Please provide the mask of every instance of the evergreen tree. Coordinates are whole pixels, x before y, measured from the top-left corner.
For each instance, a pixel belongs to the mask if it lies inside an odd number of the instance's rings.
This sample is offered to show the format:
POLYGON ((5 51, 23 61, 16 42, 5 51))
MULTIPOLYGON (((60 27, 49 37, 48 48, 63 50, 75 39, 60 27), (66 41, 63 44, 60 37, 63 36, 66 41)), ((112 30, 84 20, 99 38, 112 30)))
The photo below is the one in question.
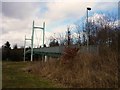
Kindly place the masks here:
POLYGON ((4 48, 6 48, 11 49, 10 45, 11 44, 7 41, 4 46, 4 48))
POLYGON ((18 49, 17 44, 15 44, 13 48, 14 49, 18 49))

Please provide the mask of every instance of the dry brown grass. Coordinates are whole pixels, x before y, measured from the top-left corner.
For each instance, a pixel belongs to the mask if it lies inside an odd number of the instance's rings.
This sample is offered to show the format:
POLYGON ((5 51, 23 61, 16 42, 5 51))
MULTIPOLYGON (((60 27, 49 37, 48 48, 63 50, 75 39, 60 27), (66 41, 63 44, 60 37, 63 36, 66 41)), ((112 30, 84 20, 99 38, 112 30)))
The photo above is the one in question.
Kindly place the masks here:
POLYGON ((63 60, 57 60, 53 59, 48 61, 49 62, 42 62, 34 64, 32 70, 33 68, 33 72, 42 76, 50 79, 63 84, 64 86, 69 87, 89 88, 117 88, 118 86, 118 65, 117 60, 118 58, 116 53, 108 50, 105 55, 99 55, 87 53, 76 53, 76 54, 73 59, 73 57, 68 59, 64 58, 60 58, 63 60), (64 61, 67 60, 67 63, 60 63, 64 61))

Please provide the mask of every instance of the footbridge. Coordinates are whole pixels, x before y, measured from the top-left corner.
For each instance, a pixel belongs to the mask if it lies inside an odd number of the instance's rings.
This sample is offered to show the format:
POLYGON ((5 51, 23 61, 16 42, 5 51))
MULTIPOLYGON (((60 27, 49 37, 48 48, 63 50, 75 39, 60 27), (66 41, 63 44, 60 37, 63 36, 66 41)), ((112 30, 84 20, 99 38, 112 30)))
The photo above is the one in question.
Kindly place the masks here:
MULTIPOLYGON (((42 56, 54 57, 58 57, 62 55, 64 52, 64 48, 65 50, 66 46, 57 46, 53 47, 49 47, 37 48, 33 48, 33 56, 37 55, 42 56)), ((89 46, 89 51, 88 48, 86 46, 82 46, 75 45, 71 46, 68 46, 74 48, 79 48, 79 52, 83 52, 81 53, 86 52, 84 53, 88 52, 93 53, 98 53, 98 46, 89 46)), ((26 51, 26 54, 30 54, 31 52, 30 48, 29 50, 26 51)))
MULTIPOLYGON (((48 56, 53 57, 58 57, 62 54, 64 53, 64 48, 65 50, 66 46, 62 46, 48 47, 44 47, 45 43, 44 45, 45 31, 45 23, 44 21, 43 26, 36 26, 35 27, 34 22, 33 20, 32 29, 32 34, 31 38, 26 38, 26 37, 25 35, 24 50, 24 60, 25 62, 25 58, 27 54, 30 54, 31 58, 31 61, 33 61, 33 56, 37 55, 39 58, 39 56, 42 57, 40 56, 44 57, 46 56, 50 57, 48 56), (43 31, 43 41, 42 39, 43 43, 42 48, 33 48, 34 42, 34 32, 36 28, 38 31, 38 29, 43 31), (26 45, 26 40, 32 41, 31 42, 31 49, 30 49, 26 51, 26 47, 25 49, 26 45)), ((98 47, 94 46, 91 46, 87 44, 87 46, 83 46, 75 45, 69 47, 75 47, 79 48, 79 51, 82 52, 96 52, 94 53, 98 52, 98 47)), ((69 36, 70 34, 69 27, 68 29, 68 40, 70 40, 69 36)), ((68 45, 70 45, 69 43, 68 45)))

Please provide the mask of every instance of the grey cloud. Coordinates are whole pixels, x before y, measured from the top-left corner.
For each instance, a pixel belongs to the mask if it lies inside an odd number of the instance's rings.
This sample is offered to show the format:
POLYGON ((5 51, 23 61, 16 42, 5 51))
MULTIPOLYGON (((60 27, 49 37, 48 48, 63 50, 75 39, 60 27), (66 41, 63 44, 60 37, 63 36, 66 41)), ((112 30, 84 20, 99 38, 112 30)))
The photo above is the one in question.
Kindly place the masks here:
POLYGON ((36 12, 36 7, 39 6, 35 3, 27 2, 2 2, 2 11, 3 15, 4 15, 8 17, 17 18, 24 18, 29 17, 34 14, 35 10, 36 12), (34 5, 35 4, 37 5, 34 5))
POLYGON ((2 29, 2 34, 5 34, 10 33, 8 31, 2 28, 0 28, 1 31, 2 29))

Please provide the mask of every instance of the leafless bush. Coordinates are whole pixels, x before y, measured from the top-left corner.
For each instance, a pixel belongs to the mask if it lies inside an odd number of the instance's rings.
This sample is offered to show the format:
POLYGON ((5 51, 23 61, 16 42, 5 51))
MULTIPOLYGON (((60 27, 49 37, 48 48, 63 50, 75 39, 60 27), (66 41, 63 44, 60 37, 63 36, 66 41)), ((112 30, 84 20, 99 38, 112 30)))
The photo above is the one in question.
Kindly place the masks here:
POLYGON ((72 63, 74 62, 72 62, 77 54, 77 53, 79 49, 78 48, 66 47, 64 51, 64 53, 61 58, 61 63, 63 64, 67 64, 70 63, 68 64, 72 63))

